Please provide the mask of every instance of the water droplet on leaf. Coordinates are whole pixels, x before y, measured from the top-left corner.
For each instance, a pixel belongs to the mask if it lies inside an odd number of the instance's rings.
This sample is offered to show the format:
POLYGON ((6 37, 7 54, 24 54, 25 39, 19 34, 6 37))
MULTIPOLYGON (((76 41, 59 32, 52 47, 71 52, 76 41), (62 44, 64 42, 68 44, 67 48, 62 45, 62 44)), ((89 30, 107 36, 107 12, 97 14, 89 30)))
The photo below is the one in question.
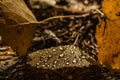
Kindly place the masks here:
POLYGON ((46 65, 42 65, 43 69, 45 66, 46 65))
POLYGON ((71 50, 71 52, 69 53, 73 54, 75 52, 71 50))
POLYGON ((58 61, 54 61, 54 64, 58 63, 56 62, 58 61))
POLYGON ((48 60, 47 59, 43 62, 47 62, 48 60))
POLYGON ((39 65, 39 63, 38 61, 36 65, 39 65))
POLYGON ((52 57, 51 53, 49 56, 48 54, 48 58, 51 58, 52 57))
POLYGON ((67 66, 69 63, 70 62, 66 62, 67 66))
POLYGON ((59 49, 62 51, 64 50, 60 45, 59 49))
POLYGON ((55 50, 57 49, 53 49, 53 52, 57 51, 55 50))
POLYGON ((36 67, 39 68, 39 66, 36 67))
POLYGON ((81 56, 82 59, 86 59, 86 56, 81 56))
POLYGON ((78 61, 75 59, 74 58, 73 63, 76 63, 78 61))
POLYGON ((59 56, 60 58, 64 57, 64 54, 60 54, 59 56))

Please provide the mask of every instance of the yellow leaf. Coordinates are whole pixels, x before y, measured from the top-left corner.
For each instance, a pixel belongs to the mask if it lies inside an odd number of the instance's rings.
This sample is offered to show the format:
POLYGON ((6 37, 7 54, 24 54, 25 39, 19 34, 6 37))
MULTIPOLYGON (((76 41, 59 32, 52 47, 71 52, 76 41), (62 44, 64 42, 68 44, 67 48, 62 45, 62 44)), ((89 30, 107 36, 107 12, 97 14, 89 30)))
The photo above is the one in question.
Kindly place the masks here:
POLYGON ((17 52, 19 56, 25 56, 28 49, 32 40, 34 32, 35 32, 36 26, 37 25, 30 24, 26 25, 22 25, 20 26, 21 23, 28 23, 37 22, 36 18, 35 17, 31 11, 29 10, 24 1, 25 0, 0 0, 0 6, 1 10, 3 13, 1 18, 0 19, 0 35, 2 36, 3 40, 3 45, 7 45, 12 47, 13 50, 17 52), (19 26, 14 26, 14 25, 18 25, 19 26))
POLYGON ((96 31, 96 35, 95 35, 97 40, 98 50, 99 50, 98 57, 98 61, 102 64, 103 64, 112 69, 117 70, 119 71, 120 69, 120 5, 119 0, 104 0, 102 5, 103 11, 106 17, 104 21, 103 19, 98 25, 96 31))

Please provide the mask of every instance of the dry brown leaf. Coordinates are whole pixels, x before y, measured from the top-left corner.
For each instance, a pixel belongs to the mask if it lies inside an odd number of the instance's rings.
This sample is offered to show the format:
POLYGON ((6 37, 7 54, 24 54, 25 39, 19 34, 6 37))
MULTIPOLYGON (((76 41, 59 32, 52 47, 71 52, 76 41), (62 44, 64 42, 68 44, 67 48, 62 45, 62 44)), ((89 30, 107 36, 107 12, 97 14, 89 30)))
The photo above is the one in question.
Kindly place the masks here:
POLYGON ((19 24, 24 23, 35 22, 37 21, 33 14, 32 13, 28 8, 25 3, 24 0, 0 0, 0 6, 1 10, 3 13, 1 18, 0 19, 0 35, 2 36, 3 44, 4 45, 6 45, 11 46, 13 50, 17 52, 19 56, 23 56, 27 54, 26 53, 29 47, 33 37, 34 31, 35 33, 36 25, 29 24, 27 25, 23 25, 19 26, 19 24), (18 26, 14 26, 12 25, 17 25, 18 23, 18 26))
POLYGON ((120 68, 120 5, 119 0, 104 0, 102 5, 103 11, 104 12, 106 17, 104 21, 103 19, 98 25, 96 31, 96 36, 98 48, 99 51, 98 56, 98 60, 101 64, 105 64, 106 66, 115 70, 118 70, 119 72, 120 68))

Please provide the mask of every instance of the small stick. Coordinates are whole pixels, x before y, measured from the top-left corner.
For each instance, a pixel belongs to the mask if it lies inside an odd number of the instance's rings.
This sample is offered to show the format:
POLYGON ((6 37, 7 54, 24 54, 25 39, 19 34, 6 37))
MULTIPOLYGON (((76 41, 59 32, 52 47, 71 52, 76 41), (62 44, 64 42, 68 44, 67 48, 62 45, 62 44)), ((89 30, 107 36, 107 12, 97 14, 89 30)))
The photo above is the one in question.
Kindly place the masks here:
POLYGON ((105 16, 105 14, 101 11, 99 9, 95 9, 97 12, 101 14, 101 16, 105 16))
POLYGON ((16 25, 12 25, 12 27, 20 26, 24 25, 33 24, 37 24, 38 25, 46 22, 50 20, 62 18, 66 18, 75 17, 84 17, 90 15, 89 13, 85 13, 87 14, 79 15, 70 15, 62 16, 58 16, 50 17, 44 20, 40 21, 31 22, 21 23, 16 25))

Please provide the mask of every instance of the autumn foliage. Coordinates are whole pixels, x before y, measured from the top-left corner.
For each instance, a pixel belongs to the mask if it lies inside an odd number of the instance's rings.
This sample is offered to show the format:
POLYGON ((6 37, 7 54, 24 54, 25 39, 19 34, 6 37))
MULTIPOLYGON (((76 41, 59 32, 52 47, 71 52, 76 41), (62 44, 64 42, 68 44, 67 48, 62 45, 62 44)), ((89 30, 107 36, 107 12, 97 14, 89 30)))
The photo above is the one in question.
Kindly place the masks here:
POLYGON ((103 11, 105 15, 105 19, 102 20, 98 25, 96 31, 96 35, 98 50, 99 50, 98 57, 98 61, 102 64, 106 65, 106 66, 115 70, 120 70, 120 4, 119 0, 104 0, 102 5, 103 11))
POLYGON ((3 45, 6 45, 11 46, 14 51, 16 51, 19 56, 25 56, 32 40, 35 30, 36 26, 31 24, 29 25, 22 25, 20 24, 25 23, 35 22, 37 21, 33 14, 32 13, 28 8, 24 1, 25 0, 3 0, 1 1, 0 2, 0 6, 2 13, 2 15, 0 19, 0 34, 2 37, 3 41, 3 45))
MULTIPOLYGON (((32 23, 37 22, 36 18, 34 16, 30 10, 29 10, 24 2, 24 0, 0 0, 0 8, 2 12, 2 15, 0 19, 0 35, 2 36, 3 40, 3 45, 7 45, 12 47, 13 50, 17 52, 19 56, 25 56, 32 40, 36 27, 37 26, 32 24, 24 25, 21 24, 25 23, 32 23)), ((104 0, 102 4, 102 8, 105 15, 104 19, 99 23, 96 29, 96 34, 95 34, 97 42, 97 47, 99 51, 98 55, 98 59, 99 63, 103 65, 104 64, 108 67, 119 71, 120 69, 120 2, 119 2, 120 0, 104 0)))

